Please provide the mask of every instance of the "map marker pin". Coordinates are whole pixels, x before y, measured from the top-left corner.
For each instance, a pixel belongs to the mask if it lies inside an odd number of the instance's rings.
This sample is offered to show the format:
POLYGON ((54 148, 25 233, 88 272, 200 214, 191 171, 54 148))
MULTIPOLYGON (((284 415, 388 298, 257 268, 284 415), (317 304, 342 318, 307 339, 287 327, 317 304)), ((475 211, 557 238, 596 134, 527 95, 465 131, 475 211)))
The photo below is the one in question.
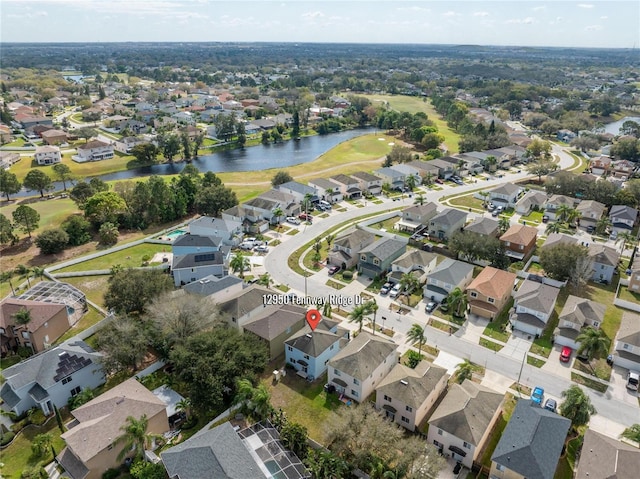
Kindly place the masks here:
POLYGON ((312 331, 314 331, 319 323, 321 321, 322 317, 319 311, 315 309, 310 309, 306 314, 306 320, 310 327, 312 331))

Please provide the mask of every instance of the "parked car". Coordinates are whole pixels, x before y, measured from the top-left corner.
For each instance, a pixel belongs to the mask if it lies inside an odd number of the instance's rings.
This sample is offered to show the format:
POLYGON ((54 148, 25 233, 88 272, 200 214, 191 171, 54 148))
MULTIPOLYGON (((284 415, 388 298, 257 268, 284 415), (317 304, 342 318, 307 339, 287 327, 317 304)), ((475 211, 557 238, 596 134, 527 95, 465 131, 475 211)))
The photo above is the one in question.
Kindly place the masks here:
POLYGON ((640 379, 640 373, 635 371, 629 371, 627 377, 627 383, 626 385, 627 389, 634 391, 638 391, 639 387, 640 379))
POLYGON ((435 181, 438 184, 443 184, 443 182, 440 178, 436 178, 435 181))
POLYGON ((431 313, 436 309, 437 305, 437 303, 432 301, 428 303, 427 304, 425 307, 425 312, 427 313, 431 313))
POLYGON ((542 223, 548 223, 549 219, 549 216, 545 215, 543 215, 542 219, 542 223))
POLYGON ((400 283, 396 283, 390 291, 389 295, 391 298, 395 298, 400 294, 402 287, 400 283))
POLYGON ((385 295, 389 293, 393 285, 391 283, 387 282, 381 287, 379 294, 380 293, 381 295, 385 295))
POLYGON ((560 356, 560 361, 563 362, 569 362, 570 358, 571 358, 572 350, 569 346, 564 346, 561 351, 560 356))
POLYGON ((246 250, 252 250, 256 245, 254 241, 244 241, 239 245, 241 249, 246 250))
POLYGON ((290 216, 286 218, 286 220, 287 222, 295 225, 299 225, 301 222, 299 219, 293 216, 290 216))
POLYGON ((303 213, 298 216, 298 217, 300 220, 307 221, 312 221, 312 215, 305 213, 303 213))
POLYGON ((499 216, 500 212, 498 209, 494 209, 491 214, 492 217, 496 217, 499 216))
POLYGON ((595 227, 593 225, 589 225, 588 227, 587 225, 586 231, 591 234, 595 231, 595 227))
POLYGON ((533 391, 531 397, 532 402, 538 406, 542 406, 542 402, 544 397, 544 389, 541 387, 536 386, 533 391))
POLYGON ((340 271, 340 266, 338 266, 334 265, 329 268, 328 273, 329 275, 333 275, 340 271))
POLYGON ((544 408, 550 411, 555 413, 557 408, 557 402, 553 399, 550 398, 545 401, 544 408))
POLYGON ((612 231, 610 235, 610 239, 612 240, 616 240, 618 237, 618 232, 616 231, 612 231))
POLYGON ((267 245, 263 244, 255 247, 254 250, 255 251, 259 253, 268 253, 269 249, 268 249, 267 245))

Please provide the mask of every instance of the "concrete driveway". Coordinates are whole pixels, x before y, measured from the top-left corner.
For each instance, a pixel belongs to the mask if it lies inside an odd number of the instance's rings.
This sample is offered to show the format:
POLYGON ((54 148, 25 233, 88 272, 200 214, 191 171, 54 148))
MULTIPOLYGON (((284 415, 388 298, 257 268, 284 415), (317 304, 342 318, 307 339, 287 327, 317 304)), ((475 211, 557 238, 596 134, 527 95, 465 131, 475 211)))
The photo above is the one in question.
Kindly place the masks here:
POLYGON ((626 388, 627 376, 627 370, 618 366, 614 366, 610 381, 610 385, 606 393, 607 396, 613 398, 630 405, 638 406, 638 391, 632 391, 626 388))
POLYGON ((575 358, 575 352, 573 353, 570 361, 565 363, 560 361, 560 353, 563 347, 559 345, 555 345, 551 351, 550 355, 546 363, 540 369, 546 371, 569 380, 571 379, 571 366, 575 358))
POLYGON ((489 321, 473 314, 468 314, 468 317, 463 326, 454 334, 455 336, 466 340, 473 343, 478 344, 481 337, 489 321))
POLYGON ((533 342, 522 337, 511 335, 508 340, 504 348, 503 348, 497 353, 500 355, 509 357, 517 360, 522 361, 524 356, 529 350, 533 342))

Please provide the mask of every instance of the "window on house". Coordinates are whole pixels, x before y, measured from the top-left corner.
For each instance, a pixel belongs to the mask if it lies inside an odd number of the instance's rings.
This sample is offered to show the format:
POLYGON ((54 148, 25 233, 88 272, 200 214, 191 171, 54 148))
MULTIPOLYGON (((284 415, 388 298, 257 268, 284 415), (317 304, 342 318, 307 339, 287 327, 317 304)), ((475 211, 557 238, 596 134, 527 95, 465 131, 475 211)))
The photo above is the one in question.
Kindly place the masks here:
POLYGON ((335 369, 334 370, 334 374, 335 376, 339 376, 341 375, 339 370, 335 369))
POLYGON ((407 417, 403 416, 401 417, 401 421, 405 423, 409 423, 410 421, 407 417))
POLYGON ((410 406, 406 406, 406 408, 405 408, 407 412, 412 412, 413 410, 414 409, 410 406))
POLYGON ((308 360, 309 359, 309 355, 304 355, 304 359, 308 360))
POLYGON ((67 377, 62 379, 62 384, 66 384, 72 381, 72 377, 67 377))
POLYGON ((487 302, 491 303, 495 303, 495 299, 490 297, 486 299, 489 301, 487 302))
POLYGON ((496 463, 496 469, 499 471, 504 471, 505 469, 505 467, 503 465, 496 463))
POLYGON ((524 250, 524 245, 519 245, 519 249, 522 250, 524 250))
POLYGON ((352 389, 351 391, 351 395, 354 397, 358 397, 359 396, 357 391, 356 391, 352 389))
POLYGON ((470 294, 471 297, 473 298, 477 298, 478 295, 477 294, 475 291, 471 291, 470 294))
POLYGON ((509 247, 510 246, 510 242, 509 241, 505 241, 505 246, 509 247))
POLYGON ((379 265, 380 263, 380 262, 378 258, 374 258, 373 261, 373 262, 375 265, 379 265))
POLYGON ((366 261, 367 259, 366 255, 361 255, 361 259, 362 261, 366 261))
POLYGON ((81 387, 80 386, 73 388, 70 392, 71 396, 73 397, 81 392, 81 387))
POLYGON ((287 346, 288 351, 291 351, 289 352, 293 351, 293 348, 291 346, 287 346))
POLYGON ((623 345, 623 349, 627 350, 631 349, 630 348, 629 344, 625 343, 623 345))
POLYGON ((465 442, 463 442, 463 447, 467 449, 471 449, 471 445, 469 443, 465 442))
POLYGON ((360 384, 359 379, 358 381, 355 377, 353 380, 353 382, 355 385, 359 385, 360 384))
POLYGON ((437 433, 439 434, 437 435, 443 435, 443 431, 442 429, 438 429, 437 433))
POLYGON ((599 322, 595 321, 593 323, 593 327, 597 327, 595 328, 599 327, 599 322))
POLYGON ((384 396, 384 400, 388 402, 391 402, 392 400, 389 396, 385 395, 384 396))
POLYGON ((334 349, 334 345, 333 343, 330 347, 330 350, 333 350, 334 349))

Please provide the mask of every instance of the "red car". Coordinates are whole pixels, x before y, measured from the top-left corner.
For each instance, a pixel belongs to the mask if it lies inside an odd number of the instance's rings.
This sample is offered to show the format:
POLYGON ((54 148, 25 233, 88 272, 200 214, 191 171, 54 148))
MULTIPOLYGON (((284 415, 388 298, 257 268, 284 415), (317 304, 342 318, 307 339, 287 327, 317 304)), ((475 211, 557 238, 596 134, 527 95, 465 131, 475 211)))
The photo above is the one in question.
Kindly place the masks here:
POLYGON ((312 220, 312 216, 309 214, 304 213, 300 214, 298 218, 304 221, 310 221, 312 220))
POLYGON ((571 358, 572 350, 569 346, 564 346, 561 351, 560 357, 560 361, 563 362, 569 362, 570 358, 571 358))

